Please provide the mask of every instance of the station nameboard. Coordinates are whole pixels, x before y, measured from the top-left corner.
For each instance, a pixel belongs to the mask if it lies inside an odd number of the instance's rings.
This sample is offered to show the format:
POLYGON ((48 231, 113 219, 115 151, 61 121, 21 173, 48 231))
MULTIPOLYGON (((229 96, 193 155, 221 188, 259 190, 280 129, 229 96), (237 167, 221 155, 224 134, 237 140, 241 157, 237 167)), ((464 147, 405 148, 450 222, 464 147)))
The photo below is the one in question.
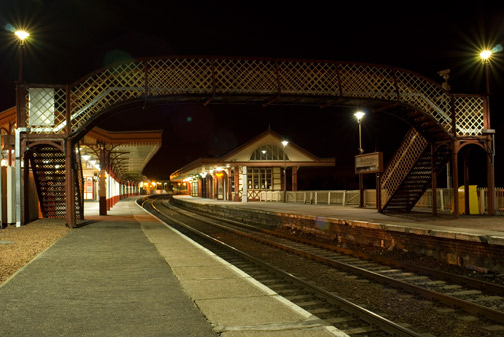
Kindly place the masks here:
POLYGON ((378 173, 383 172, 383 152, 375 152, 373 153, 363 154, 355 156, 355 174, 359 174, 378 173))

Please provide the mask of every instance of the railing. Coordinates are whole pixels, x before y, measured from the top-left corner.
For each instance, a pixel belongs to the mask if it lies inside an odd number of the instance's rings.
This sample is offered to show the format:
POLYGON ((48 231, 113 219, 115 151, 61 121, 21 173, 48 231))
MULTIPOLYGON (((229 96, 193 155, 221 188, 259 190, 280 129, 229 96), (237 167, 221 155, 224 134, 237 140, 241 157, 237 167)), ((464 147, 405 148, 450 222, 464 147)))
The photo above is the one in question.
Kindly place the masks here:
MULTIPOLYGON (((334 190, 332 191, 288 191, 285 193, 287 202, 292 203, 297 203, 325 205, 359 205, 359 190, 334 190)), ((268 202, 283 202, 284 198, 284 191, 263 191, 259 193, 259 201, 268 202)), ((371 190, 366 190, 366 194, 369 194, 371 190)))
MULTIPOLYGON (((286 191, 286 202, 291 203, 298 203, 320 205, 353 206, 358 206, 359 202, 359 190, 321 190, 317 191, 286 191)), ((451 212, 453 205, 453 189, 437 188, 437 210, 443 212, 451 212)), ((488 214, 488 193, 487 188, 477 188, 477 208, 479 214, 488 214)), ((283 202, 284 191, 263 191, 259 193, 260 202, 283 202)), ((432 190, 428 189, 415 205, 416 209, 432 209, 432 190)), ((376 190, 372 189, 365 189, 364 202, 366 208, 376 208, 376 190)), ((496 188, 496 208, 497 214, 504 215, 504 188, 496 188)), ((462 187, 459 191, 459 204, 463 207, 464 193, 462 187)))
POLYGON ((316 98, 325 98, 326 102, 338 97, 357 98, 401 103, 412 107, 430 116, 449 133, 453 129, 452 116, 456 116, 456 135, 461 136, 481 135, 484 123, 486 97, 482 95, 461 95, 448 93, 438 84, 418 74, 402 69, 370 64, 329 61, 315 61, 271 59, 215 58, 207 57, 173 57, 144 59, 103 69, 92 74, 71 86, 23 84, 26 93, 24 101, 26 112, 23 123, 30 128, 30 133, 65 133, 66 123, 70 121, 72 135, 81 130, 100 112, 124 102, 149 96, 170 96, 171 101, 180 98, 186 102, 188 96, 199 101, 222 101, 229 98, 236 102, 249 102, 251 97, 259 98, 263 103, 281 98, 287 103, 290 97, 313 99, 314 104, 321 104, 316 98))
POLYGON ((398 150, 397 150, 382 176, 382 199, 381 197, 382 209, 397 190, 424 151, 427 145, 427 141, 416 129, 411 128, 404 138, 398 150))

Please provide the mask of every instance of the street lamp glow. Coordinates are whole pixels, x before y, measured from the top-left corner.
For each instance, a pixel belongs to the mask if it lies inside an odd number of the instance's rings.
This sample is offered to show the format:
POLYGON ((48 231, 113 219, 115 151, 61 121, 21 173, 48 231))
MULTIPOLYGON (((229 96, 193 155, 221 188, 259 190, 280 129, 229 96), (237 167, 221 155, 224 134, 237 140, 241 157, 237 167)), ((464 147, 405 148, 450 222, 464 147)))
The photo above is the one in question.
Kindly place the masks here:
POLYGON ((280 143, 282 143, 284 150, 283 154, 284 164, 284 171, 283 178, 284 182, 283 191, 283 201, 285 204, 286 200, 286 146, 287 146, 289 142, 286 140, 284 140, 280 143))
POLYGON ((17 30, 15 33, 15 34, 19 39, 21 44, 23 44, 25 39, 30 35, 29 33, 23 30, 17 30))
POLYGON ((361 111, 357 111, 359 112, 354 113, 354 115, 357 119, 359 123, 361 120, 365 115, 365 113, 361 111))
POLYGON ((480 56, 483 61, 483 62, 487 62, 491 57, 493 53, 491 50, 484 50, 479 54, 480 56))

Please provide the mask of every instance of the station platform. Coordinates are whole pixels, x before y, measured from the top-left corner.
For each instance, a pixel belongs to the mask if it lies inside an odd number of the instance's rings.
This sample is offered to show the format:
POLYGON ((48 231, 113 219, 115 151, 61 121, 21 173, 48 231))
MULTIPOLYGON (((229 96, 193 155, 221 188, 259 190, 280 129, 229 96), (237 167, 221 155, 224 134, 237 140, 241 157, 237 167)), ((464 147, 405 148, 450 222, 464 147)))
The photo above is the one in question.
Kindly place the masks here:
POLYGON ((133 197, 118 202, 105 216, 98 216, 98 203, 86 203, 84 222, 33 260, 0 287, 0 336, 194 336, 251 337, 310 336, 317 337, 346 335, 300 308, 192 241, 186 238, 137 206, 133 197))
POLYGON ((504 274, 504 220, 504 216, 470 215, 460 215, 457 219, 449 212, 440 213, 436 218, 427 210, 415 210, 406 214, 389 215, 379 213, 376 209, 345 206, 278 202, 234 202, 179 195, 175 197, 175 202, 209 214, 224 215, 239 221, 269 225, 286 230, 295 235, 315 236, 344 246, 361 245, 368 247, 380 247, 388 251, 400 254, 411 254, 402 258, 413 259, 424 256, 452 265, 466 268, 476 272, 504 274))
POLYGON ((477 237, 484 236, 489 237, 502 238, 504 243, 504 216, 472 215, 461 215, 455 219, 452 214, 448 212, 439 213, 437 217, 433 217, 429 210, 415 211, 405 214, 389 215, 380 213, 374 208, 361 208, 354 206, 346 206, 294 203, 272 202, 249 202, 245 203, 194 197, 183 195, 176 195, 174 198, 187 202, 203 205, 216 205, 260 212, 273 212, 277 214, 287 214, 291 217, 308 217, 342 220, 352 224, 371 227, 388 228, 398 230, 403 229, 413 233, 431 235, 439 235, 445 238, 461 239, 466 235, 477 237))

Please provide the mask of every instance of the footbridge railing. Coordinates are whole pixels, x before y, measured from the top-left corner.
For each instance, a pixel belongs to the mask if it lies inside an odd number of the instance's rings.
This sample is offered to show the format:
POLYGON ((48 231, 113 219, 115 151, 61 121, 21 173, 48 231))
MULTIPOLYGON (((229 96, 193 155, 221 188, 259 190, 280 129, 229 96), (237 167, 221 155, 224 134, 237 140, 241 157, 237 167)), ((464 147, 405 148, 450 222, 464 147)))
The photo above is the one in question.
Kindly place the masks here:
POLYGON ((329 61, 195 57, 170 57, 141 59, 100 70, 71 85, 43 85, 21 84, 26 95, 21 95, 22 125, 29 127, 32 134, 76 134, 101 112, 127 101, 155 96, 169 96, 171 101, 202 101, 208 103, 212 101, 246 103, 250 101, 281 104, 293 102, 319 104, 324 101, 329 104, 335 100, 368 100, 392 102, 409 106, 430 116, 449 133, 459 136, 474 136, 481 135, 486 123, 486 97, 481 95, 452 94, 444 90, 439 84, 413 72, 398 68, 369 64, 329 61))

